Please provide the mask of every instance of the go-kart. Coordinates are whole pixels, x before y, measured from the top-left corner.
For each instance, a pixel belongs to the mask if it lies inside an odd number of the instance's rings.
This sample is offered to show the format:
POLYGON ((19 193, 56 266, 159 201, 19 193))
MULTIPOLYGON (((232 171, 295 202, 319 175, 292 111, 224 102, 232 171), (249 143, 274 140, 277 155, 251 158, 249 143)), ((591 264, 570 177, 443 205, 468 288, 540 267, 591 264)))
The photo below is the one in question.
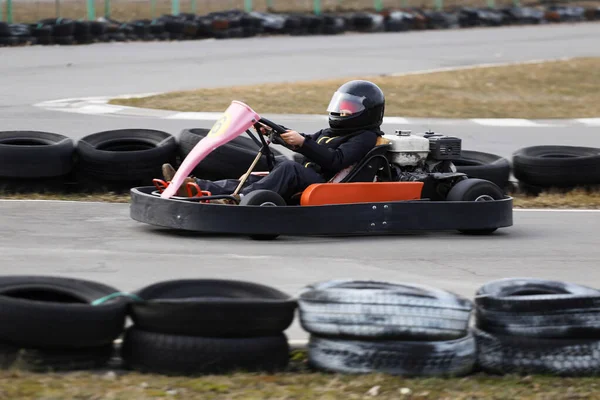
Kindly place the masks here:
POLYGON ((379 234, 429 230, 456 230, 469 234, 490 234, 499 228, 513 226, 512 198, 504 194, 503 190, 490 181, 470 178, 463 173, 458 173, 452 161, 460 157, 462 139, 429 132, 418 136, 406 131, 396 131, 395 135, 385 134, 361 161, 341 171, 328 182, 310 185, 303 191, 285 199, 277 193, 266 190, 253 191, 240 198, 236 196, 251 174, 267 174, 275 167, 275 158, 268 147, 272 142, 289 148, 280 136, 286 129, 273 122, 261 117, 247 105, 233 100, 231 104, 205 137, 197 143, 181 164, 171 182, 155 179, 154 186, 132 188, 130 212, 132 219, 151 225, 198 232, 243 234, 258 239, 273 239, 280 235, 350 235, 379 234), (213 150, 246 132, 261 148, 233 194, 215 195, 200 189, 195 183, 185 184, 188 196, 177 196, 178 191, 192 170, 213 150), (261 172, 252 171, 262 156, 267 156, 269 171, 261 172), (214 204, 215 199, 229 199, 232 204, 214 204), (257 138, 250 130, 251 126, 256 130, 257 138))

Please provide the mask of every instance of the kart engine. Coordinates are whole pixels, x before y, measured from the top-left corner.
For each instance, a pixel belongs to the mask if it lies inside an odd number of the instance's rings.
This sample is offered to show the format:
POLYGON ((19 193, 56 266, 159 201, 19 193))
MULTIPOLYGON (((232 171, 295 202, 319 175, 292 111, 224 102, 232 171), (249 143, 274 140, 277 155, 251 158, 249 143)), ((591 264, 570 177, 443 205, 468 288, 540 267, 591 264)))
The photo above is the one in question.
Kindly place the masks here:
POLYGON ((391 142, 387 156, 390 161, 393 175, 396 175, 396 179, 402 181, 409 181, 422 180, 424 176, 433 173, 456 173, 456 168, 452 161, 460 158, 461 154, 461 138, 428 132, 422 135, 412 135, 410 131, 396 130, 396 135, 385 134, 383 137, 391 142))

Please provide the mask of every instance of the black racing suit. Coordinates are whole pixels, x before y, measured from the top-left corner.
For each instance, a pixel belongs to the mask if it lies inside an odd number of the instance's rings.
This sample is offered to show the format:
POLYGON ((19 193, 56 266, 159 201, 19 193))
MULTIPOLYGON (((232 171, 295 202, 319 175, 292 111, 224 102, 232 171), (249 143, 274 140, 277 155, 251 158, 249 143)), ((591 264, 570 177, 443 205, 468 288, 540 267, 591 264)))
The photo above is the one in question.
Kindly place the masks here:
MULTIPOLYGON (((302 134, 305 138, 303 145, 294 151, 304 156, 301 163, 290 160, 278 162, 270 173, 264 177, 252 175, 248 178, 240 192, 243 195, 255 190, 265 189, 275 191, 285 199, 289 199, 294 194, 302 191, 311 184, 327 182, 340 171, 360 161, 376 144, 378 137, 383 134, 379 129, 359 130, 348 133, 338 134, 335 130, 327 128, 310 135, 302 134)), ((202 190, 210 191, 212 195, 225 194, 231 194, 239 184, 239 179, 228 179, 217 181, 212 181, 197 179, 197 183, 202 190)))

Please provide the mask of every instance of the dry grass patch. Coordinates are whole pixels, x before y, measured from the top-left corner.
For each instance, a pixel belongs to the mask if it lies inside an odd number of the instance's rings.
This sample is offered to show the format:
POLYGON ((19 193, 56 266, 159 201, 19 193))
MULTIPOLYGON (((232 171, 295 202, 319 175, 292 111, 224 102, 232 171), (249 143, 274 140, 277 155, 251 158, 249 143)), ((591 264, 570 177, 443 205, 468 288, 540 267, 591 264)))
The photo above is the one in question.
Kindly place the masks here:
POLYGON ((505 377, 478 375, 455 379, 408 379, 380 374, 372 374, 359 376, 303 372, 299 373, 263 374, 238 374, 192 378, 140 374, 136 373, 99 375, 90 373, 38 374, 11 371, 0 373, 0 399, 38 400, 81 400, 104 399, 118 400, 183 399, 189 400, 236 399, 307 399, 451 399, 455 400, 478 399, 520 399, 524 400, 575 399, 588 399, 597 398, 599 384, 597 379, 587 378, 521 377, 511 376, 505 377))
POLYGON ((381 87, 386 95, 386 115, 392 116, 444 118, 516 118, 539 119, 597 117, 600 113, 600 58, 581 58, 534 64, 528 64, 412 75, 396 77, 388 76, 371 77, 361 76, 341 79, 280 84, 270 84, 204 89, 167 93, 144 98, 124 99, 113 99, 109 103, 145 108, 173 110, 187 112, 220 112, 226 109, 232 100, 241 100, 260 113, 324 114, 332 93, 342 84, 351 79, 369 79, 381 87))
POLYGON ((549 191, 541 193, 539 196, 533 196, 515 195, 513 203, 514 208, 552 208, 567 209, 571 208, 590 209, 600 209, 600 189, 589 190, 581 188, 564 193, 557 191, 549 191))
POLYGON ((94 202, 125 203, 130 203, 130 194, 128 193, 123 194, 113 193, 83 194, 76 193, 72 194, 67 194, 53 193, 49 194, 39 193, 0 193, 0 199, 15 200, 48 200, 94 202))

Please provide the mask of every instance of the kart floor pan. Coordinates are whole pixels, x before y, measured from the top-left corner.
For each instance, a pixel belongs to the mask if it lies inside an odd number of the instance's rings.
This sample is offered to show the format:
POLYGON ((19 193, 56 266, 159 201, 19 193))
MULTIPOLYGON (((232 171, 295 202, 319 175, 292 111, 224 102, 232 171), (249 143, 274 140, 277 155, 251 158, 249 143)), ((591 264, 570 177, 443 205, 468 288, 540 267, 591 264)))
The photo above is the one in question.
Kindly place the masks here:
POLYGON ((471 202, 454 202, 419 200, 409 201, 349 204, 337 205, 268 207, 210 204, 180 199, 164 199, 152 193, 157 190, 154 186, 131 188, 130 216, 133 220, 148 224, 173 229, 220 234, 226 233, 248 235, 289 235, 298 236, 321 235, 351 235, 388 234, 415 231, 460 230, 484 230, 513 226, 513 199, 509 197, 495 201, 471 202))

